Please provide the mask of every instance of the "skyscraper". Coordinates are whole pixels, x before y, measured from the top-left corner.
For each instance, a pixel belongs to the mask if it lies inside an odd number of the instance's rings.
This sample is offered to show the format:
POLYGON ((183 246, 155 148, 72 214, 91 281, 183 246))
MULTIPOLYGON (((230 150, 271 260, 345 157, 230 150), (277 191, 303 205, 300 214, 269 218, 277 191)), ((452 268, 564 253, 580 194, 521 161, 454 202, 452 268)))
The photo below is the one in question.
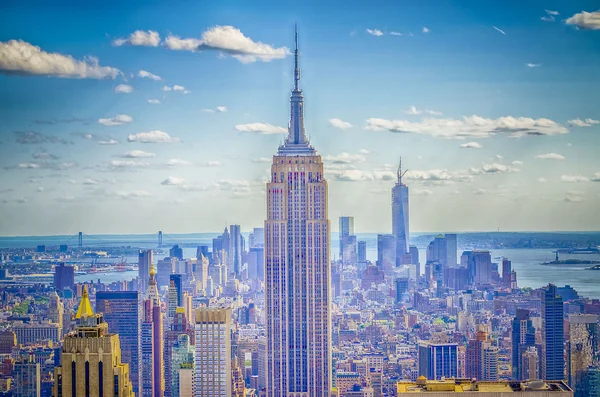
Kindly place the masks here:
POLYGON ((163 397, 165 389, 164 364, 164 350, 163 325, 159 294, 155 277, 156 273, 152 264, 150 271, 150 277, 143 306, 141 330, 141 397, 163 397))
POLYGON ((564 340, 564 313, 562 297, 557 292, 556 285, 550 284, 542 290, 542 311, 544 354, 542 369, 543 380, 561 380, 565 379, 564 340))
POLYGON ((173 364, 174 360, 173 355, 173 349, 182 335, 187 335, 192 346, 195 342, 195 336, 193 326, 188 321, 184 307, 177 307, 171 323, 170 328, 166 333, 165 338, 164 360, 165 364, 165 396, 170 397, 176 397, 175 391, 172 389, 174 380, 172 378, 174 369, 173 364))
POLYGON ((342 262, 342 264, 349 264, 356 265, 358 261, 357 256, 357 242, 356 237, 354 234, 354 217, 343 216, 339 218, 339 258, 342 262))
POLYGON ((316 397, 329 396, 331 385, 331 352, 329 243, 330 225, 327 216, 327 183, 324 178, 322 158, 310 144, 304 131, 303 96, 299 86, 300 72, 298 65, 298 43, 296 34, 294 85, 291 95, 291 114, 287 138, 274 157, 271 169, 271 180, 267 185, 267 219, 265 223, 266 295, 267 371, 267 397, 294 396, 316 397))
POLYGON ((84 286, 83 295, 76 315, 77 327, 76 331, 65 337, 61 355, 62 366, 55 367, 54 376, 53 397, 77 397, 81 396, 98 397, 109 396, 122 397, 134 397, 129 377, 129 366, 122 362, 119 335, 109 332, 108 325, 104 322, 102 314, 94 314, 89 299, 86 287, 84 286))
POLYGON ((145 291, 147 290, 150 273, 150 269, 152 265, 153 261, 153 250, 139 250, 138 263, 139 291, 145 291))
POLYGON ((29 353, 27 358, 17 361, 14 366, 15 378, 15 382, 14 397, 40 397, 41 383, 40 364, 34 360, 34 356, 33 353, 29 353))
POLYGON ((402 178, 406 171, 402 173, 402 164, 401 158, 397 172, 397 180, 395 185, 392 189, 392 234, 394 235, 395 243, 395 250, 396 264, 398 265, 403 264, 404 253, 408 253, 409 243, 409 195, 408 186, 402 182, 402 178))
POLYGON ((390 274, 396 265, 396 255, 395 236, 388 234, 377 234, 377 266, 387 274, 390 274))
POLYGON ((228 261, 229 259, 229 272, 234 274, 236 278, 240 279, 240 275, 242 266, 242 236, 241 234, 240 225, 230 225, 230 229, 229 252, 228 261))
POLYGON ((54 280, 54 285, 56 292, 62 292, 65 288, 69 288, 74 291, 74 266, 65 266, 65 263, 61 263, 55 267, 54 280))
POLYGON ((427 379, 438 380, 443 377, 449 378, 458 376, 458 347, 457 343, 445 344, 422 343, 418 347, 419 375, 424 375, 427 379))
POLYGON ((196 309, 195 320, 195 336, 194 397, 231 397, 232 384, 231 358, 231 308, 207 308, 203 307, 196 309))
POLYGON ((568 381, 569 385, 575 392, 576 396, 584 396, 583 391, 585 383, 585 379, 588 375, 588 368, 598 365, 598 361, 600 358, 600 328, 598 322, 598 315, 592 314, 575 314, 569 316, 569 333, 568 356, 568 381))
POLYGON ((120 352, 123 362, 129 365, 129 370, 132 387, 136 395, 139 395, 140 367, 140 335, 141 317, 142 313, 138 291, 98 291, 96 294, 96 311, 104 314, 104 319, 108 325, 108 331, 112 334, 118 334, 120 341, 120 352))
MULTIPOLYGON (((511 339, 512 343, 512 375, 513 379, 524 380, 529 378, 525 376, 532 373, 531 368, 522 368, 522 361, 523 355, 529 348, 535 346, 535 329, 530 318, 530 311, 525 309, 517 309, 516 314, 512 321, 511 339)), ((539 360, 540 351, 536 348, 539 360)), ((533 357, 531 352, 528 355, 529 358, 533 357)), ((537 372, 539 375, 539 370, 537 372)))

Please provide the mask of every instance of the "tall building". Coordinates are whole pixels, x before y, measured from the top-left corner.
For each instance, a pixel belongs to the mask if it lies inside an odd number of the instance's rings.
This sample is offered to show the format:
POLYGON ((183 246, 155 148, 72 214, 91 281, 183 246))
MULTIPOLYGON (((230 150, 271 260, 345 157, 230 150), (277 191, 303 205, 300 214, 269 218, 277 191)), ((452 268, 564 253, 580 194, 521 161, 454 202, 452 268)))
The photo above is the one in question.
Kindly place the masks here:
POLYGON ((492 284, 493 275, 493 271, 490 252, 486 250, 473 250, 471 251, 463 251, 461 258, 461 267, 466 267, 468 271, 469 284, 473 284, 483 286, 492 284))
POLYGON ((140 334, 142 314, 139 295, 139 291, 98 291, 96 294, 96 311, 103 314, 104 320, 108 325, 108 331, 112 334, 118 334, 120 341, 120 355, 123 362, 129 365, 129 371, 133 392, 138 396, 140 390, 139 386, 140 376, 140 334))
POLYGON ((396 266, 396 246, 395 237, 390 234, 377 234, 377 266, 387 274, 390 274, 396 266))
POLYGON ((339 258, 343 264, 349 264, 356 265, 358 261, 357 254, 357 240, 354 234, 354 218, 349 216, 343 216, 339 218, 339 258))
POLYGON ((330 225, 327 216, 327 183, 324 178, 322 158, 310 144, 305 134, 303 109, 304 103, 302 92, 299 87, 300 73, 298 66, 298 43, 296 34, 295 67, 295 82, 291 97, 291 114, 287 138, 274 157, 271 169, 271 180, 267 185, 267 219, 265 223, 266 294, 267 374, 266 388, 268 397, 293 396, 320 397, 329 395, 331 387, 331 358, 330 279, 329 246, 330 225))
POLYGON ((148 287, 143 305, 140 342, 141 366, 141 391, 140 395, 143 397, 163 397, 165 389, 163 323, 160 300, 157 286, 157 282, 155 277, 156 273, 152 264, 150 271, 150 278, 148 282, 148 287))
POLYGON ((194 397, 230 397, 232 392, 231 349, 231 308, 205 308, 196 308, 195 323, 195 338, 194 397))
POLYGON ((193 390, 193 379, 194 357, 194 346, 190 344, 190 337, 186 334, 179 335, 177 340, 173 347, 170 362, 171 375, 169 378, 171 381, 171 396, 176 397, 181 397, 192 396, 193 390))
POLYGON ((14 366, 15 380, 15 384, 14 397, 41 397, 41 381, 40 364, 35 361, 33 353, 29 353, 26 359, 17 361, 14 366))
MULTIPOLYGON (((516 314, 512 321, 511 337, 512 347, 512 375, 513 379, 524 380, 529 378, 525 376, 531 373, 531 369, 529 367, 525 373, 526 369, 521 367, 523 354, 531 347, 535 347, 535 330, 530 315, 530 311, 525 309, 517 309, 516 314)), ((537 348, 538 359, 542 359, 538 355, 542 352, 537 348)))
POLYGON ((455 343, 445 344, 423 343, 418 346, 419 375, 424 376, 428 379, 438 380, 444 377, 449 378, 458 376, 458 345, 455 343))
POLYGON ((55 290, 62 293, 65 288, 69 288, 71 291, 75 291, 74 284, 74 266, 67 266, 63 263, 61 263, 55 267, 54 280, 54 284, 55 290))
POLYGON ((199 283, 202 289, 206 291, 207 284, 209 263, 208 258, 201 252, 197 252, 197 259, 194 265, 194 276, 197 283, 199 283))
POLYGON ((138 265, 139 291, 146 291, 148 287, 148 283, 150 275, 150 270, 152 266, 153 262, 153 250, 139 250, 138 261, 138 265))
POLYGON ((541 374, 539 365, 540 357, 539 358, 540 353, 536 347, 530 346, 521 354, 519 365, 521 375, 521 379, 526 380, 530 380, 539 379, 541 374))
POLYGON ((242 256, 243 246, 240 225, 230 225, 229 230, 229 247, 228 264, 230 273, 234 274, 236 278, 240 279, 240 277, 242 266, 242 256))
POLYGON ((550 284, 542 290, 542 319, 544 350, 544 356, 542 368, 543 379, 550 380, 561 380, 565 379, 564 340, 564 313, 562 297, 558 295, 556 285, 550 284))
MULTIPOLYGON (((173 285, 175 286, 176 296, 177 298, 176 307, 180 307, 183 306, 183 282, 182 275, 180 274, 172 274, 168 277, 170 277, 170 281, 173 281, 173 285)), ((170 285, 171 287, 171 282, 170 285)))
POLYGON ((177 244, 176 244, 170 249, 169 253, 171 258, 176 258, 180 260, 183 260, 183 249, 177 244))
POLYGON ((248 244, 249 248, 264 247, 264 228, 253 228, 253 230, 249 235, 249 240, 248 244))
POLYGON ((588 375, 588 368, 596 366, 600 357, 600 327, 598 323, 598 315, 592 314, 575 314, 569 316, 569 322, 568 365, 567 369, 568 375, 568 384, 575 392, 575 396, 582 395, 585 383, 585 379, 588 375))
POLYGON ((175 397, 176 395, 173 389, 173 365, 174 361, 173 354, 173 349, 177 344, 180 336, 187 335, 191 344, 195 344, 195 336, 193 327, 188 320, 184 307, 177 307, 170 325, 170 329, 166 332, 165 337, 164 359, 165 365, 165 397, 175 397))
POLYGON ((250 258, 248 261, 248 275, 250 279, 255 278, 260 280, 264 280, 265 273, 264 268, 264 247, 255 247, 251 248, 250 247, 249 258, 252 256, 252 260, 257 262, 250 264, 250 258))
POLYGON ((54 397, 103 397, 107 396, 124 397, 135 397, 129 377, 129 365, 122 362, 119 335, 109 332, 108 325, 103 319, 102 314, 95 314, 90 303, 86 287, 84 286, 83 296, 76 315, 77 325, 76 331, 65 337, 62 349, 61 358, 62 366, 55 367, 54 374, 54 384, 52 393, 54 397))
POLYGON ((60 299, 60 298, 56 292, 50 294, 48 310, 48 314, 47 316, 50 321, 57 324, 62 329, 64 329, 63 326, 64 306, 60 299))
POLYGON ((508 288, 511 288, 512 282, 511 274, 512 272, 512 266, 511 261, 507 258, 503 258, 502 261, 502 285, 508 288))
POLYGON ((409 245, 409 193, 408 186, 402 182, 403 172, 401 158, 397 172, 397 180, 395 185, 392 189, 392 231, 395 241, 395 261, 396 265, 403 264, 404 253, 408 253, 409 245))
POLYGON ((448 233, 444 235, 445 245, 446 245, 445 250, 446 255, 445 262, 445 267, 450 268, 454 268, 458 267, 457 252, 457 234, 448 234, 448 233))

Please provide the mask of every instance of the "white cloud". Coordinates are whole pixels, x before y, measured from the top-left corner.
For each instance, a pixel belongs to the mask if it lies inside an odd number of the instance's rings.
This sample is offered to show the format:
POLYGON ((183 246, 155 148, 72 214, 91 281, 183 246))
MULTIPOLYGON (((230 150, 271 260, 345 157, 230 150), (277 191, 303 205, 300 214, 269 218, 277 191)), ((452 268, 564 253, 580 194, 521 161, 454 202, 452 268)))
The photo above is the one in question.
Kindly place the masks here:
POLYGON ((512 137, 565 134, 569 132, 567 128, 549 119, 542 118, 536 119, 522 117, 516 118, 511 116, 501 117, 497 119, 489 119, 474 115, 472 116, 465 116, 461 119, 435 118, 426 118, 419 122, 412 122, 405 120, 390 120, 378 118, 368 118, 366 130, 386 130, 397 133, 409 133, 428 134, 436 137, 450 139, 483 138, 504 133, 508 134, 512 137))
POLYGON ((395 173, 388 171, 373 171, 373 172, 355 169, 347 169, 343 170, 330 170, 329 172, 335 180, 342 182, 359 182, 379 180, 392 181, 395 177, 395 173))
POLYGON ((352 124, 348 122, 342 120, 338 118, 333 118, 328 120, 330 126, 343 130, 347 129, 352 128, 352 124))
POLYGON ((162 181, 161 184, 162 185, 177 186, 181 186, 186 184, 186 182, 184 179, 176 177, 170 176, 169 177, 162 181))
POLYGON ((442 116, 443 114, 442 112, 428 109, 425 109, 425 113, 435 116, 442 116))
POLYGON ((473 149, 477 149, 482 148, 482 145, 477 142, 475 142, 471 141, 473 142, 468 142, 460 145, 460 148, 473 149))
POLYGON ((399 32, 393 31, 392 32, 391 30, 390 35, 397 36, 403 36, 403 34, 399 32))
POLYGON ((553 15, 555 16, 560 14, 558 13, 560 12, 556 11, 545 9, 545 12, 549 15, 553 15))
POLYGON ((188 94, 192 91, 186 89, 184 86, 179 85, 175 85, 171 86, 166 85, 163 87, 163 91, 176 91, 181 92, 184 94, 188 94))
POLYGON ((112 44, 115 46, 131 45, 136 46, 144 46, 157 47, 160 43, 160 35, 155 31, 149 30, 147 31, 137 30, 125 38, 121 38, 113 40, 112 44))
POLYGON ((133 191, 118 191, 111 193, 109 193, 109 196, 112 196, 123 199, 130 199, 143 198, 152 196, 149 192, 142 190, 137 190, 133 191))
POLYGON ((40 165, 37 163, 32 163, 27 162, 23 163, 19 163, 17 166, 17 168, 24 169, 36 169, 40 168, 40 165))
POLYGON ((156 156, 156 153, 146 152, 142 150, 133 150, 131 151, 126 152, 120 157, 129 158, 151 158, 156 156))
POLYGON ((222 163, 219 161, 208 161, 203 164, 203 165, 207 167, 218 167, 222 166, 222 163))
POLYGON ((109 164, 110 169, 111 168, 144 168, 150 166, 150 163, 131 160, 112 160, 109 164))
POLYGON ((160 104, 161 102, 160 100, 156 99, 148 99, 148 103, 153 104, 160 104))
POLYGON ((40 47, 31 44, 20 40, 11 40, 6 42, 0 42, 0 73, 22 75, 31 75, 50 76, 64 78, 77 78, 81 79, 86 78, 99 79, 110 78, 114 79, 120 73, 119 69, 106 66, 100 66, 97 58, 93 57, 87 57, 82 60, 76 60, 71 56, 58 53, 51 53, 43 51, 40 47))
POLYGON ((383 36, 384 33, 381 30, 377 29, 366 29, 366 31, 369 35, 378 36, 383 36))
POLYGON ((423 27, 422 29, 422 33, 429 33, 430 31, 427 27, 423 27))
POLYGON ((350 164, 361 163, 366 161, 366 157, 362 154, 358 154, 354 155, 345 152, 338 155, 329 155, 324 157, 324 160, 330 162, 334 164, 350 164))
POLYGON ((100 118, 97 122, 106 126, 116 126, 131 123, 133 120, 131 116, 123 114, 117 114, 115 117, 111 118, 100 118))
POLYGON ((495 26, 493 26, 493 30, 494 29, 503 35, 506 35, 506 33, 502 30, 495 26))
POLYGON ((545 153, 547 154, 543 154, 535 156, 535 159, 550 160, 565 160, 565 157, 562 155, 555 153, 545 153))
POLYGON ((103 139, 98 141, 98 144, 103 145, 114 145, 120 143, 117 140, 113 139, 103 139))
POLYGON ((405 175, 406 179, 412 180, 429 181, 447 181, 452 179, 452 175, 446 170, 442 169, 433 169, 431 170, 409 170, 405 175))
POLYGON ((422 113, 422 111, 418 110, 415 106, 411 106, 408 110, 402 111, 405 113, 411 115, 418 115, 422 113))
POLYGON ((482 188, 477 188, 479 189, 475 189, 471 192, 475 195, 483 195, 487 193, 487 190, 482 188))
POLYGON ((583 11, 575 14, 566 20, 566 24, 573 25, 586 29, 595 30, 600 30, 600 10, 596 11, 590 12, 583 11))
POLYGON ((559 15, 559 13, 560 12, 556 11, 545 9, 546 15, 540 18, 542 21, 551 22, 555 21, 555 16, 559 15))
POLYGON ((274 59, 281 59, 290 54, 289 48, 285 47, 276 48, 270 45, 260 42, 256 42, 246 36, 238 29, 232 26, 215 26, 202 33, 202 39, 190 38, 180 38, 172 35, 166 38, 165 43, 165 47, 173 50, 185 50, 189 51, 208 50, 215 50, 228 54, 244 63, 249 63, 259 61, 268 62, 274 59))
POLYGON ((372 152, 366 149, 361 149, 357 152, 360 154, 367 155, 371 153, 372 152))
POLYGON ((155 81, 159 81, 162 80, 160 76, 156 75, 145 70, 141 70, 138 72, 138 76, 142 78, 148 78, 155 81))
POLYGON ((584 199, 582 197, 574 195, 570 195, 565 197, 564 201, 567 202, 575 203, 584 201, 584 199))
POLYGON ((479 168, 471 167, 470 172, 473 174, 480 174, 485 173, 489 174, 506 173, 511 173, 520 171, 516 168, 511 166, 497 163, 492 163, 490 164, 484 164, 479 168))
POLYGON ((584 121, 579 118, 575 119, 574 119, 567 121, 568 126, 585 127, 589 127, 593 125, 600 124, 600 120, 590 119, 592 118, 586 118, 584 121))
POLYGON ((503 156, 498 154, 494 156, 496 157, 494 158, 499 159, 503 159, 503 156))
POLYGON ((588 182, 590 181, 590 178, 584 176, 578 175, 562 175, 561 177, 561 181, 569 183, 573 183, 588 182))
POLYGON ((134 88, 130 85, 124 84, 119 84, 118 86, 114 88, 114 92, 117 93, 128 93, 126 94, 133 92, 134 88))
POLYGON ((211 108, 205 108, 201 109, 202 112, 211 113, 223 113, 228 111, 228 108, 225 106, 217 106, 217 107, 213 109, 211 108))
POLYGON ((178 159, 170 159, 167 163, 168 166, 191 166, 192 164, 192 163, 186 160, 178 159))
POLYGON ((274 126, 270 124, 266 123, 251 123, 247 124, 240 124, 235 126, 235 129, 240 132, 246 132, 251 133, 268 135, 273 134, 283 134, 287 133, 287 129, 278 126, 274 126))
POLYGON ((541 177, 537 179, 537 182, 542 183, 547 183, 547 180, 545 178, 541 177))
POLYGON ((526 66, 530 68, 534 68, 538 67, 542 65, 541 63, 536 64, 534 63, 527 63, 526 66))
POLYGON ((155 130, 148 132, 142 132, 134 134, 130 134, 128 137, 128 142, 135 142, 135 141, 143 143, 167 143, 178 142, 180 139, 172 137, 167 133, 162 131, 155 130))
POLYGON ((426 196, 433 195, 433 193, 431 190, 427 189, 414 189, 413 192, 416 195, 422 196, 426 196))
POLYGON ((518 160, 514 160, 516 161, 512 161, 512 164, 518 166, 525 164, 523 163, 525 162, 518 160))
POLYGON ((261 158, 253 159, 252 162, 257 163, 271 163, 272 161, 272 159, 263 157, 259 157, 261 158))

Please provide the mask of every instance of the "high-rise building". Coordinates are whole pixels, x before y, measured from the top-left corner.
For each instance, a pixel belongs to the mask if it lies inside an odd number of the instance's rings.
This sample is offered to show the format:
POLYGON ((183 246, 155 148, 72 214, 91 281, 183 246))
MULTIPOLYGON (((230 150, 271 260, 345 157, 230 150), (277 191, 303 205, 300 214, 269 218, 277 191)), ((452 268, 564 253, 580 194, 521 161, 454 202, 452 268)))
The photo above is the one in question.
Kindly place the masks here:
POLYGON ((194 265, 194 274, 196 282, 199 283, 202 289, 206 290, 208 275, 209 260, 201 251, 197 255, 197 259, 194 265))
POLYGON ((489 345, 483 349, 482 359, 482 373, 481 380, 488 381, 498 381, 498 347, 489 345))
POLYGON ((48 310, 48 319, 52 322, 57 324, 62 329, 64 329, 63 326, 64 306, 60 299, 60 298, 56 292, 50 294, 48 310))
POLYGON ((232 389, 231 354, 231 308, 207 308, 203 307, 196 309, 195 320, 195 340, 194 397, 230 397, 232 389))
POLYGON ((183 249, 177 244, 176 244, 170 249, 169 253, 171 258, 176 258, 180 260, 183 260, 183 249))
POLYGON ((481 286, 492 284, 493 275, 493 271, 490 252, 486 250, 473 250, 471 251, 463 251, 461 258, 461 267, 466 267, 468 271, 469 283, 481 286))
POLYGON ((140 334, 142 313, 140 301, 140 293, 137 291, 98 291, 96 294, 96 311, 103 314, 104 320, 108 325, 108 331, 112 334, 118 334, 120 341, 120 355, 123 362, 129 365, 129 372, 133 390, 138 396, 140 390, 139 386, 140 378, 140 334))
POLYGON ((448 268, 454 268, 458 267, 457 252, 457 234, 448 234, 448 233, 444 235, 445 245, 445 252, 446 256, 444 265, 448 268))
POLYGON ((67 266, 63 263, 61 263, 55 267, 54 280, 54 286, 56 291, 61 293, 65 288, 69 288, 71 291, 75 291, 74 282, 74 266, 67 266))
POLYGON ((249 236, 249 240, 248 244, 249 248, 264 247, 264 228, 253 228, 253 231, 251 232, 249 236))
POLYGON ((26 358, 18 361, 14 364, 15 384, 14 397, 41 397, 41 383, 40 364, 34 360, 34 353, 29 353, 26 358))
POLYGON ((508 288, 511 288, 512 282, 511 274, 512 272, 512 266, 511 261, 507 258, 503 258, 502 261, 502 285, 508 288))
POLYGON ((148 287, 148 283, 150 275, 150 270, 152 266, 153 262, 153 250, 139 250, 138 261, 138 272, 139 284, 138 291, 146 291, 148 287))
POLYGON ((172 389, 173 385, 173 380, 172 378, 174 369, 172 368, 174 362, 173 353, 173 349, 177 344, 180 336, 185 335, 189 337, 189 342, 193 345, 195 342, 195 336, 193 327, 189 321, 184 308, 179 306, 176 310, 170 325, 170 329, 166 332, 165 339, 164 359, 165 365, 165 397, 175 397, 175 391, 172 389))
POLYGON ((520 358, 519 364, 519 368, 521 375, 521 380, 534 380, 540 378, 540 368, 539 364, 540 360, 540 353, 536 347, 532 346, 528 346, 526 350, 522 354, 520 358))
POLYGON ((367 253, 366 255, 367 250, 366 241, 359 241, 357 242, 358 248, 358 262, 361 263, 366 263, 367 259, 367 253))
POLYGON ((585 379, 588 375, 588 368, 598 365, 598 361, 600 358, 600 327, 598 323, 598 315, 592 314, 573 314, 568 317, 569 329, 568 358, 568 384, 575 392, 576 397, 579 395, 584 396, 583 391, 585 383, 585 379))
MULTIPOLYGON (((531 369, 526 369, 521 367, 523 354, 531 347, 535 347, 535 330, 530 315, 530 311, 525 309, 517 309, 516 314, 512 321, 511 337, 512 347, 512 375, 513 379, 523 380, 530 379, 525 376, 531 373, 531 369)), ((536 354, 538 354, 538 359, 540 359, 541 350, 536 348, 536 354)))
POLYGON ((194 347, 190 342, 190 337, 186 334, 180 334, 176 342, 173 346, 170 362, 171 376, 169 377, 171 381, 171 397, 184 397, 193 395, 193 379, 194 357, 194 347))
POLYGON ((411 259, 411 264, 415 265, 415 282, 418 284, 420 280, 421 274, 420 260, 419 255, 419 251, 417 247, 413 245, 409 245, 409 252, 411 259))
POLYGON ((240 225, 230 225, 230 230, 229 234, 230 238, 229 243, 229 254, 228 258, 229 262, 229 271, 235 275, 235 277, 239 279, 240 277, 242 266, 242 253, 243 249, 242 244, 242 237, 241 232, 240 225))
MULTIPOLYGON (((172 274, 168 277, 170 277, 170 281, 173 281, 173 284, 175 287, 176 294, 177 298, 176 307, 180 307, 183 306, 183 284, 182 275, 180 274, 172 274)), ((170 284, 170 289, 171 287, 171 282, 170 284)))
POLYGON ((397 172, 397 180, 395 185, 392 189, 392 232, 395 242, 395 264, 398 265, 403 264, 404 253, 408 253, 409 245, 409 190, 407 185, 402 182, 402 178, 404 174, 402 171, 402 164, 401 158, 397 172))
POLYGON ((396 266, 396 245, 395 237, 390 234, 377 234, 377 266, 387 274, 390 274, 396 266))
POLYGON ((329 246, 330 225, 327 215, 327 183, 324 177, 322 158, 310 144, 304 131, 304 100, 299 85, 298 50, 296 34, 295 69, 295 82, 291 97, 291 114, 287 138, 274 157, 271 169, 271 180, 267 185, 267 219, 265 223, 265 236, 266 282, 265 291, 267 350, 266 389, 268 397, 292 396, 320 397, 330 395, 331 375, 330 263, 329 246))
POLYGON ((428 379, 438 380, 444 377, 449 378, 458 376, 458 345, 455 343, 445 344, 423 343, 418 346, 419 375, 425 376, 428 379))
POLYGON ((339 258, 343 264, 351 264, 356 265, 358 261, 357 254, 357 242, 356 237, 354 234, 354 218, 349 216, 343 216, 339 218, 339 258))
POLYGON ((260 280, 264 280, 265 273, 264 270, 264 247, 254 247, 250 249, 248 256, 248 277, 251 279, 255 278, 260 280), (251 256, 253 263, 249 263, 251 262, 251 256))
POLYGON ((163 397, 165 389, 164 362, 164 350, 163 325, 160 300, 155 275, 154 265, 151 265, 148 287, 143 304, 140 341, 141 367, 141 391, 140 395, 143 397, 163 397))
POLYGON ((543 332, 544 354, 542 369, 543 380, 561 380, 565 379, 564 340, 564 313, 562 297, 558 295, 556 285, 550 284, 542 290, 542 322, 543 332))
POLYGON ((86 287, 84 286, 82 299, 76 315, 77 325, 76 331, 65 337, 62 349, 61 358, 62 366, 57 366, 54 371, 53 397, 103 397, 108 395, 118 397, 134 397, 129 375, 129 366, 122 361, 119 335, 111 332, 101 313, 95 315, 90 303, 86 287))

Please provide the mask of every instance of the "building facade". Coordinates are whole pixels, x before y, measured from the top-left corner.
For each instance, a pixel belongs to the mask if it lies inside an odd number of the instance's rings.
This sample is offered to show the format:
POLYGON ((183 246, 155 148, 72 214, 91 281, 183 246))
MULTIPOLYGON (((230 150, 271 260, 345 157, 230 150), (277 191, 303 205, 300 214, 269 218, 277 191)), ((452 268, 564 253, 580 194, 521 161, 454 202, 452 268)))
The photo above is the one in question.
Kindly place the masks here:
POLYGON ((544 356, 542 368, 542 375, 544 379, 551 380, 561 380, 566 379, 565 374, 564 343, 564 310, 562 297, 558 295, 556 286, 550 283, 542 292, 542 319, 544 350, 544 356))
POLYGON ((295 71, 295 82, 291 97, 291 114, 287 138, 273 158, 270 181, 267 185, 267 219, 265 223, 265 248, 266 268, 265 287, 267 350, 266 388, 268 397, 314 397, 329 396, 331 387, 331 352, 330 281, 330 225, 327 215, 327 183, 324 177, 322 158, 310 144, 305 134, 303 113, 304 103, 302 92, 299 87, 298 48, 296 34, 295 71))

